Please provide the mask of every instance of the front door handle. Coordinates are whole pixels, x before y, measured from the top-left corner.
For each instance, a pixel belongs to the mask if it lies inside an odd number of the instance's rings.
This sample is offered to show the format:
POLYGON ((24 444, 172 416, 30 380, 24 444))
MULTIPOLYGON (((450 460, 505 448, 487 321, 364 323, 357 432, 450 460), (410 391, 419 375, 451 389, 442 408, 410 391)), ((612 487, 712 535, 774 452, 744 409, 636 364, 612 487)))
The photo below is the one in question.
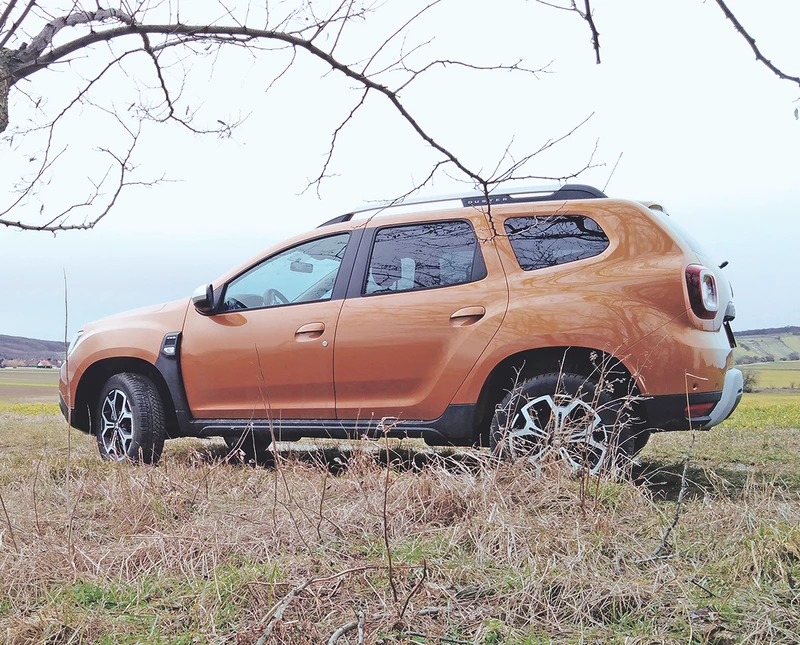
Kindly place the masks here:
POLYGON ((303 325, 295 331, 295 339, 299 341, 312 340, 320 337, 325 330, 325 325, 321 322, 311 322, 303 325))
POLYGON ((483 306, 469 306, 460 309, 453 313, 450 317, 451 322, 457 325, 465 325, 474 323, 481 319, 485 315, 486 311, 483 306))

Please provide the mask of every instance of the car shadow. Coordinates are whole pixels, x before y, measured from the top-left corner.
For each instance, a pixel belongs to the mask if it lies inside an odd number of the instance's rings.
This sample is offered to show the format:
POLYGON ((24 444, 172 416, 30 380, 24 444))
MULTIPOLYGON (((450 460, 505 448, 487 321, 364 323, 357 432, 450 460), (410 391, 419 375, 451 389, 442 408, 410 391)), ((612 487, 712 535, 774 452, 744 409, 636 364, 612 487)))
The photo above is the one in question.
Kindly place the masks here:
MULTIPOLYGON (((296 442, 280 442, 276 451, 267 450, 254 457, 239 450, 230 451, 223 442, 204 442, 200 445, 194 445, 184 454, 174 454, 175 458, 210 464, 226 462, 232 465, 273 469, 277 461, 292 461, 325 469, 335 475, 345 472, 354 459, 366 457, 381 465, 389 463, 397 470, 419 471, 432 466, 454 471, 468 471, 475 473, 491 465, 493 460, 488 450, 450 447, 431 447, 415 441, 409 445, 396 441, 388 450, 383 442, 370 440, 356 441, 302 441, 296 442)), ((708 467, 691 462, 686 470, 684 500, 703 498, 708 495, 735 497, 755 481, 753 469, 744 464, 708 467)), ((680 461, 672 463, 638 459, 631 467, 627 476, 634 485, 648 491, 657 501, 676 502, 684 483, 684 463, 680 461)))

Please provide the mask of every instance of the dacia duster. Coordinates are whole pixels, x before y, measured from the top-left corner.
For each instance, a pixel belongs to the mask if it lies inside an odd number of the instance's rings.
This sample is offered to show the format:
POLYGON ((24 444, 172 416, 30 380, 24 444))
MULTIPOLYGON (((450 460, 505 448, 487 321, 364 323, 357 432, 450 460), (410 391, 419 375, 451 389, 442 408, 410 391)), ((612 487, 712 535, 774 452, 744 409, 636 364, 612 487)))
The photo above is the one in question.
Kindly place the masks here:
POLYGON ((70 346, 60 381, 60 407, 71 426, 95 436, 103 459, 156 463, 167 438, 223 436, 229 444, 266 448, 271 442, 310 437, 354 438, 384 433, 422 438, 431 445, 488 445, 498 454, 527 459, 536 464, 555 457, 575 468, 597 472, 621 455, 634 455, 652 432, 711 428, 729 416, 742 396, 742 373, 733 367, 732 289, 719 268, 678 228, 658 205, 612 199, 590 186, 566 185, 554 190, 518 189, 495 194, 473 193, 427 200, 427 211, 409 214, 403 209, 373 206, 341 216, 266 251, 181 300, 123 314, 83 326, 70 346))

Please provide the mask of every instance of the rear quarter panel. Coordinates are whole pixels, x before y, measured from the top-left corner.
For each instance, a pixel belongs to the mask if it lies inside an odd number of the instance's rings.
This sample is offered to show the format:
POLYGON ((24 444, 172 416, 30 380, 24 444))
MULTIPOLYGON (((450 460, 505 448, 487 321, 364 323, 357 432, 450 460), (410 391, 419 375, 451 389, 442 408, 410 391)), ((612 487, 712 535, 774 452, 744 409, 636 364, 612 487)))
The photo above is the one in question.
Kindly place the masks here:
POLYGON ((692 325, 688 316, 684 282, 685 265, 695 257, 664 228, 655 224, 645 207, 633 202, 613 200, 590 200, 559 203, 527 204, 494 209, 497 232, 504 233, 505 218, 528 215, 584 215, 596 220, 609 238, 609 247, 598 256, 551 267, 529 271, 521 270, 508 237, 499 234, 497 244, 509 285, 510 301, 505 320, 480 361, 458 393, 454 403, 474 401, 491 370, 506 357, 526 350, 550 347, 583 347, 607 352, 621 360, 634 377, 642 394, 676 393, 685 391, 685 369, 695 369, 707 380, 698 382, 698 391, 712 391, 727 362, 716 334, 709 334, 692 325))

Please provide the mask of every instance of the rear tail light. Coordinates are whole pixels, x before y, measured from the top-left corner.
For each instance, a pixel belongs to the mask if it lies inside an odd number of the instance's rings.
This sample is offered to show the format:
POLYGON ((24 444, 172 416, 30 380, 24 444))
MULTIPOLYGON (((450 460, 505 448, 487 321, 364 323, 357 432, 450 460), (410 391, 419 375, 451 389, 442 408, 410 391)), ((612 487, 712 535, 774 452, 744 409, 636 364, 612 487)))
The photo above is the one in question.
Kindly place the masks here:
POLYGON ((702 319, 713 319, 720 308, 716 280, 712 271, 700 265, 689 265, 686 269, 686 281, 690 304, 695 315, 702 319))

